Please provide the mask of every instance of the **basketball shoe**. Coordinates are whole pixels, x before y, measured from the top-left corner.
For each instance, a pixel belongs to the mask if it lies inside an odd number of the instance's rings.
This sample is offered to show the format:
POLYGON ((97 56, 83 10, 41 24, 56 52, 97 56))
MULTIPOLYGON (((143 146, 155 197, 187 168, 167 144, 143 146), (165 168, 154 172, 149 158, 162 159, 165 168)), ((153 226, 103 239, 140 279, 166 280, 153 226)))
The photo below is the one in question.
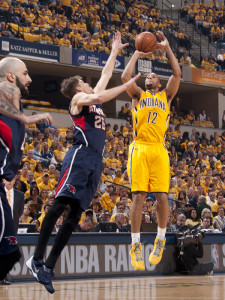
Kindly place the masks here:
POLYGON ((137 243, 131 244, 130 257, 131 255, 131 263, 134 268, 135 269, 140 270, 144 270, 145 268, 145 267, 142 255, 142 247, 140 243, 139 242, 135 242, 137 243))
POLYGON ((165 249, 164 245, 165 247, 165 240, 161 239, 157 237, 156 238, 154 243, 154 247, 153 250, 150 255, 149 257, 149 261, 151 265, 155 265, 159 263, 160 262, 162 257, 163 251, 165 249))
POLYGON ((50 269, 45 266, 43 260, 34 261, 33 256, 26 262, 26 265, 31 272, 33 276, 39 283, 43 284, 48 292, 52 294, 55 291, 53 286, 52 284, 52 280, 54 277, 54 271, 50 269))

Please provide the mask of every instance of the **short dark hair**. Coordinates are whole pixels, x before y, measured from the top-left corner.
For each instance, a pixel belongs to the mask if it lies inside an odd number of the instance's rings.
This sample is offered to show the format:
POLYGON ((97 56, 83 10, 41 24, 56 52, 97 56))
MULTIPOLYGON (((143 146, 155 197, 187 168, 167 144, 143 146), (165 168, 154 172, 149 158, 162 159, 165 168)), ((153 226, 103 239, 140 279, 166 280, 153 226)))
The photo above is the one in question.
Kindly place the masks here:
POLYGON ((35 142, 34 145, 35 148, 38 144, 41 144, 39 142, 35 142))
POLYGON ((218 196, 224 196, 222 192, 218 192, 216 196, 218 199, 218 196))
POLYGON ((119 201, 118 203, 117 201, 116 207, 118 208, 120 206, 124 206, 125 209, 125 204, 123 202, 119 201))
POLYGON ((39 196, 39 190, 38 186, 31 186, 30 189, 30 195, 32 195, 33 190, 36 189, 38 193, 39 196))
POLYGON ((74 76, 63 80, 61 83, 61 90, 60 90, 62 94, 66 97, 70 99, 76 94, 76 89, 79 84, 79 80, 83 80, 81 76, 74 76))

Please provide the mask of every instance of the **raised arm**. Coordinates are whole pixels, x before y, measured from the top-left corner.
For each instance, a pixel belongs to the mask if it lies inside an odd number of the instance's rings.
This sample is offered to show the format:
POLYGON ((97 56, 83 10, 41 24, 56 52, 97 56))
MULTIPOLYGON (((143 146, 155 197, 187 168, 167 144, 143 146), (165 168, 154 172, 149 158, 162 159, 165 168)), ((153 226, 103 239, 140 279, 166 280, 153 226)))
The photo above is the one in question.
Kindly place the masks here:
POLYGON ((126 42, 126 44, 122 44, 121 39, 121 34, 120 32, 116 32, 112 40, 112 50, 104 68, 103 69, 101 75, 101 77, 96 86, 94 89, 94 93, 97 93, 106 89, 108 83, 111 77, 113 72, 116 59, 118 52, 128 45, 126 42))
POLYGON ((121 93, 123 92, 131 86, 132 86, 135 81, 141 76, 141 73, 140 73, 131 79, 127 82, 119 86, 106 90, 101 91, 95 94, 88 94, 81 92, 75 95, 72 100, 71 106, 71 110, 72 114, 77 114, 77 111, 78 113, 80 107, 85 106, 89 106, 93 104, 100 104, 109 101, 113 99, 121 93))
MULTIPOLYGON (((128 82, 131 78, 134 71, 135 67, 137 61, 140 56, 140 52, 139 51, 135 51, 135 52, 131 58, 129 62, 123 72, 121 78, 123 83, 124 83, 128 82)), ((141 93, 141 88, 137 86, 136 82, 134 82, 132 86, 131 86, 126 90, 128 94, 131 98, 138 98, 141 93)))
POLYGON ((167 52, 168 57, 173 71, 173 74, 169 79, 165 89, 167 96, 169 105, 176 94, 178 90, 180 82, 181 74, 181 70, 178 61, 170 47, 169 43, 165 36, 160 32, 156 32, 157 36, 160 40, 161 42, 157 46, 167 52))

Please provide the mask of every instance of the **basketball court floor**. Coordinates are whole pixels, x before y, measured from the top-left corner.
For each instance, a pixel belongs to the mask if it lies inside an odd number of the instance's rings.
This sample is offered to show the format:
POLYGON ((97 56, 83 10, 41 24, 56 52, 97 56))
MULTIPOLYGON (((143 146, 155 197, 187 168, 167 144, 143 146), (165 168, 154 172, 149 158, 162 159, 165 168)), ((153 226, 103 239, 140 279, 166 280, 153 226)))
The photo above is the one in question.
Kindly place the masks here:
POLYGON ((225 300, 225 275, 201 276, 155 276, 121 277, 102 279, 68 280, 54 281, 55 293, 52 295, 47 292, 43 286, 34 281, 15 283, 9 286, 0 286, 0 300, 46 300, 50 299, 59 300, 140 300, 144 299, 153 300, 179 300, 225 300))

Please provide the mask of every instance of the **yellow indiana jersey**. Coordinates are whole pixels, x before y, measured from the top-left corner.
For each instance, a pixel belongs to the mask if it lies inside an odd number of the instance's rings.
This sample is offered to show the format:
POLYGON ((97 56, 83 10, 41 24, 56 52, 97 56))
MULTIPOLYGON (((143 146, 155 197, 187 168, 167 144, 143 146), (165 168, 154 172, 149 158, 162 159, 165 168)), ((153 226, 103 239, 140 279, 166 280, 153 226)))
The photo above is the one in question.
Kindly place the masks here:
POLYGON ((167 97, 165 91, 160 91, 154 94, 149 91, 143 91, 136 107, 132 109, 133 121, 133 131, 134 137, 138 142, 149 143, 163 143, 165 135, 169 122, 169 109, 167 101, 167 97))

